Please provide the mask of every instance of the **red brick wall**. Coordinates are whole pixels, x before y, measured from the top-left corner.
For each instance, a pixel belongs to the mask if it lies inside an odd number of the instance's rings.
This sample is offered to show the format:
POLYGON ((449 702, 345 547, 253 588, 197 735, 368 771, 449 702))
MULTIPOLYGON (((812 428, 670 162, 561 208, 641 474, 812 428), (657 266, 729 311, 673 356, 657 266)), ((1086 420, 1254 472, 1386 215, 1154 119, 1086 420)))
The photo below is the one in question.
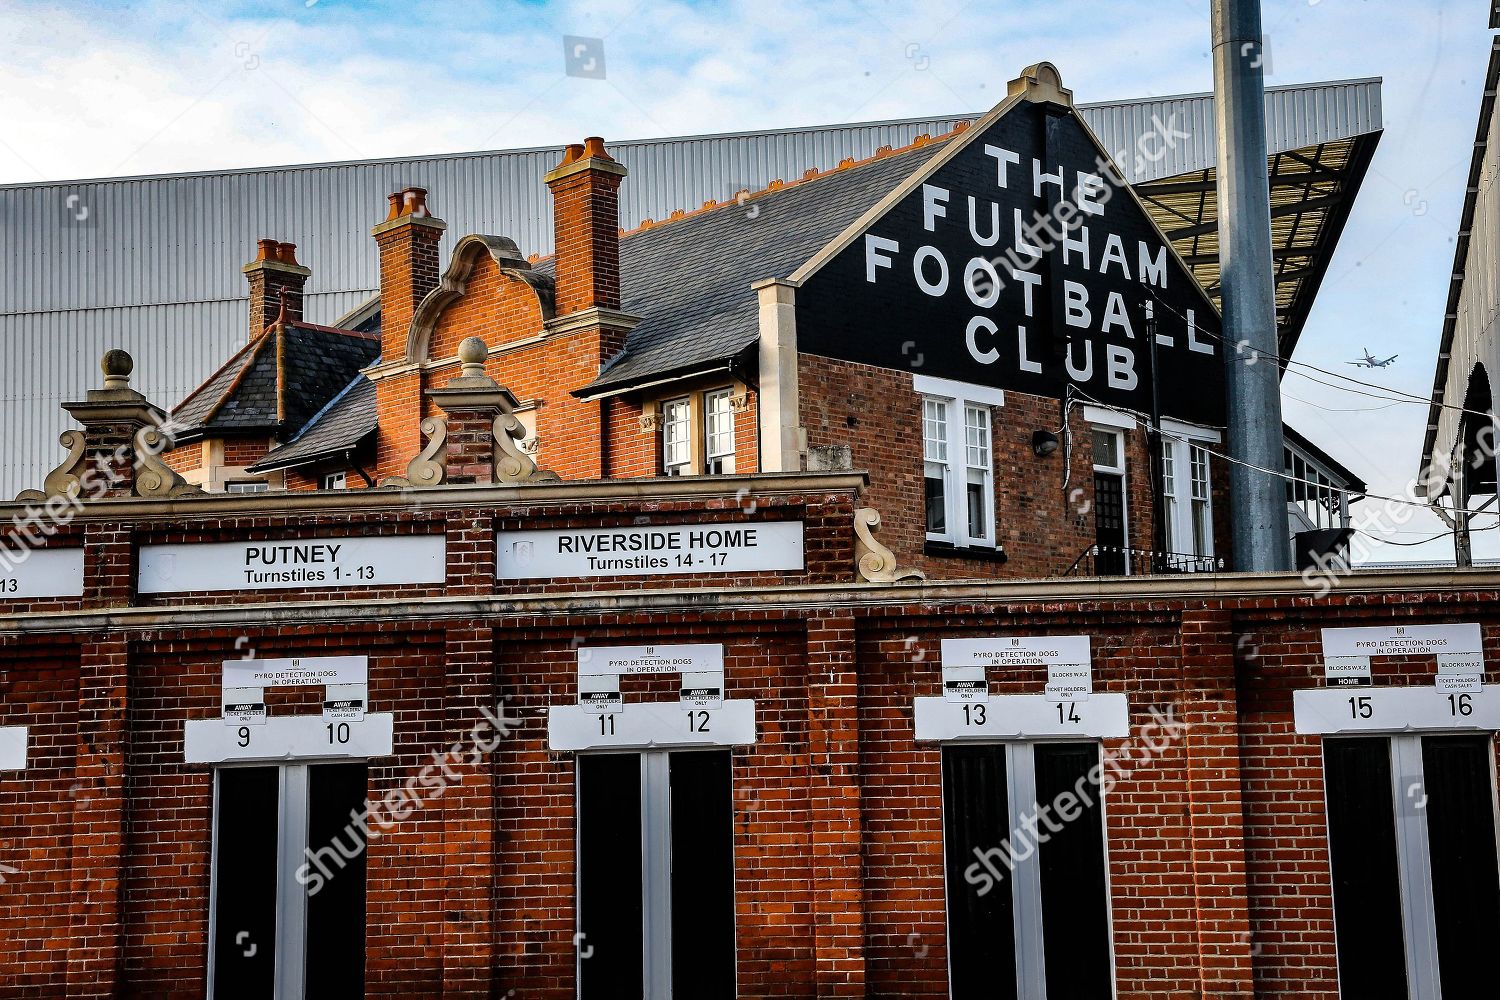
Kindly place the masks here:
MULTIPOLYGON (((371 709, 397 714, 395 756, 372 765, 371 796, 379 798, 466 734, 482 706, 506 699, 521 728, 447 791, 373 843, 369 856, 369 997, 572 996, 574 956, 573 755, 547 750, 543 708, 576 701, 574 652, 579 645, 725 642, 729 696, 757 699, 758 743, 733 753, 738 973, 742 996, 944 996, 946 978, 939 748, 913 739, 912 698, 940 693, 939 644, 942 637, 1083 633, 1092 636, 1095 688, 1128 696, 1133 736, 1103 743, 1121 762, 1105 799, 1117 998, 1263 997, 1334 1000, 1336 979, 1319 739, 1292 732, 1291 691, 1321 686, 1321 627, 1480 621, 1493 683, 1500 681, 1500 617, 1493 590, 1466 590, 1449 576, 1401 591, 1380 578, 1318 602, 1288 578, 1279 592, 1248 596, 1227 576, 1212 595, 1045 596, 978 588, 963 596, 874 588, 857 594, 765 591, 752 602, 690 593, 650 610, 630 604, 673 586, 750 588, 848 581, 851 493, 761 497, 752 515, 736 499, 629 501, 306 515, 301 528, 448 532, 448 586, 431 589, 184 595, 144 620, 129 612, 132 546, 143 541, 266 537, 298 527, 285 518, 220 516, 173 525, 115 520, 98 507, 53 543, 89 542, 85 599, 0 605, 0 723, 32 726, 32 767, 0 776, 0 864, 20 868, 0 886, 0 950, 0 995, 200 997, 205 977, 211 783, 208 769, 182 764, 182 721, 216 716, 221 660, 360 652, 371 657, 371 709), (796 516, 809 522, 807 575, 592 581, 593 596, 561 580, 496 588, 494 527, 796 516), (1145 757, 1143 731, 1154 710, 1189 726, 1145 757), (449 596, 483 601, 500 590, 500 603, 385 609, 375 599, 449 596), (68 626, 56 612, 111 608, 113 617, 68 626), (310 600, 327 608, 328 621, 286 621, 310 600)), ((1431 685, 1431 662, 1377 658, 1376 684, 1431 685)), ((628 678, 626 700, 673 700, 671 677, 628 678)), ((273 714, 316 713, 316 691, 271 692, 273 714)), ((1017 670, 990 679, 1001 694, 1040 691, 1043 671, 1017 670)))
POLYGON ((7 960, 0 964, 0 984, 7 996, 64 996, 70 945, 88 946, 72 938, 73 904, 71 880, 74 816, 82 789, 74 772, 78 742, 78 644, 8 638, 0 638, 0 726, 29 725, 29 766, 24 772, 0 771, 0 937, 7 960))

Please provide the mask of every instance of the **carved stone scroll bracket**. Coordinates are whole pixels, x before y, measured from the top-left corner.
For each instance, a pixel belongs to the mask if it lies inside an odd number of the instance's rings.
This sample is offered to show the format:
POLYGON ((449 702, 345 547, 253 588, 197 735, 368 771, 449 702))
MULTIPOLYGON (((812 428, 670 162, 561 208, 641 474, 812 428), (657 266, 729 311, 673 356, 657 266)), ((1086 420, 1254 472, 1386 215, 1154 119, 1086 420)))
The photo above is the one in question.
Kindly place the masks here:
POLYGON ((171 439, 157 427, 147 426, 136 432, 135 441, 137 469, 134 480, 135 491, 138 496, 149 498, 173 498, 204 493, 201 488, 187 483, 181 476, 162 461, 160 454, 171 446, 171 439))
POLYGON ((855 548, 857 576, 862 582, 881 583, 890 583, 925 580, 925 574, 919 570, 908 568, 898 568, 895 554, 875 539, 874 534, 882 521, 878 510, 871 508, 862 508, 855 511, 855 548))
POLYGON ((59 442, 67 451, 67 457, 45 477, 42 490, 24 490, 15 498, 20 502, 44 501, 53 497, 77 497, 83 488, 82 478, 86 462, 85 458, 86 438, 83 432, 76 430, 65 430, 59 437, 59 442))
POLYGON ((493 425, 493 433, 495 444, 494 466, 495 482, 502 484, 512 484, 556 481, 560 478, 554 472, 540 469, 532 457, 523 450, 522 443, 528 435, 525 427, 512 412, 504 411, 496 415, 493 425))
POLYGON ((381 481, 381 486, 391 486, 423 488, 442 485, 446 478, 446 467, 444 457, 446 446, 447 430, 446 423, 441 417, 430 416, 421 420, 420 429, 428 440, 418 455, 409 462, 406 477, 389 477, 381 481))

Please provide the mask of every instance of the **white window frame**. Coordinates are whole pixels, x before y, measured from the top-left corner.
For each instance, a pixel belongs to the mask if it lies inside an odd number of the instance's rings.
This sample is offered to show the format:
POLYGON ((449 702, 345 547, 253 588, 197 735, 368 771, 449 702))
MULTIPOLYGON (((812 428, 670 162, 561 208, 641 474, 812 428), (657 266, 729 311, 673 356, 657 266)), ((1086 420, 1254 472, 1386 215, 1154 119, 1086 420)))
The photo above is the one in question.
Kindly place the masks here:
MULTIPOLYGON (((1223 436, 1216 431, 1175 421, 1163 420, 1161 442, 1163 457, 1163 522, 1166 527, 1166 546, 1168 554, 1180 554, 1203 560, 1212 560, 1215 555, 1214 537, 1214 510, 1212 494, 1212 455, 1208 453, 1209 446, 1220 443, 1223 436), (1203 451, 1206 497, 1207 529, 1204 535, 1203 551, 1196 551, 1195 511, 1193 455, 1195 450, 1203 451), (1167 482, 1169 464, 1171 482, 1167 482)), ((1177 569, 1192 571, 1198 568, 1198 564, 1190 563, 1177 569)))
POLYGON ((1110 436, 1115 441, 1115 450, 1119 460, 1116 464, 1101 463, 1096 457, 1092 463, 1092 472, 1119 476, 1121 480, 1121 515, 1124 539, 1123 554, 1124 575, 1132 575, 1131 510, 1129 491, 1129 478, 1127 469, 1125 428, 1114 422, 1091 427, 1091 432, 1110 436))
POLYGON ((225 493, 244 494, 262 493, 270 491, 270 483, 264 480, 226 480, 224 486, 225 493))
MULTIPOLYGON (((994 473, 994 407, 1004 406, 1003 390, 928 376, 914 375, 912 385, 923 401, 919 418, 923 432, 922 457, 924 482, 928 465, 941 466, 944 496, 945 532, 926 532, 927 541, 950 544, 956 548, 996 548, 997 542, 994 473), (968 444, 969 414, 971 410, 983 411, 986 416, 984 451, 985 466, 970 465, 968 444), (926 446, 926 416, 929 403, 942 407, 944 427, 944 450, 941 457, 929 458, 926 446), (985 510, 981 519, 984 534, 976 535, 969 531, 968 490, 971 474, 979 473, 985 510)), ((923 517, 926 521, 924 492, 923 517)))
MULTIPOLYGON (((1045 942, 1043 938, 1040 866, 1037 853, 1034 849, 1026 858, 1019 861, 1006 881, 1011 891, 1017 997, 1046 997, 1045 942)), ((1077 739, 1057 740, 954 741, 943 744, 949 746, 987 743, 1003 747, 1005 756, 1009 830, 1024 830, 1024 819, 1042 803, 1036 803, 1035 751, 1038 745, 1050 742, 1096 742, 1102 762, 1107 754, 1101 742, 1077 739)), ((1110 797, 1102 781, 1096 788, 1100 808, 1110 969, 1113 974, 1117 971, 1113 903, 1113 882, 1110 861, 1110 797)), ((949 833, 946 821, 947 809, 943 802, 944 859, 949 833)), ((945 868, 944 889, 945 923, 950 904, 945 868)), ((940 782, 942 797, 949 795, 945 782, 940 782)))
POLYGON ((703 392, 703 436, 705 460, 704 470, 707 475, 735 474, 735 427, 734 388, 731 386, 703 392), (728 425, 716 433, 714 422, 716 415, 728 425), (727 442, 727 447, 716 449, 715 437, 723 437, 727 442), (722 401, 722 409, 716 413, 715 406, 722 401), (715 463, 719 463, 719 468, 715 469, 715 463))
POLYGON ((298 761, 282 763, 264 760, 214 767, 209 863, 207 1000, 213 1000, 217 937, 229 930, 218 926, 218 862, 233 863, 232 859, 218 859, 214 855, 219 839, 220 776, 231 767, 274 767, 278 776, 278 802, 277 883, 267 889, 276 895, 276 940, 262 944, 275 949, 277 957, 274 978, 277 996, 298 997, 304 995, 308 898, 310 893, 297 877, 315 845, 309 843, 309 768, 322 763, 362 763, 370 767, 369 759, 343 758, 325 761, 298 761))
POLYGON ((326 490, 347 489, 347 472, 337 472, 327 473, 320 477, 320 488, 326 490))
POLYGON ((683 396, 661 401, 661 410, 663 474, 667 476, 683 476, 693 474, 693 409, 691 396, 683 396), (673 450, 678 443, 673 436, 674 428, 682 433, 680 461, 673 461, 673 450), (673 409, 681 406, 681 418, 674 418, 673 409))

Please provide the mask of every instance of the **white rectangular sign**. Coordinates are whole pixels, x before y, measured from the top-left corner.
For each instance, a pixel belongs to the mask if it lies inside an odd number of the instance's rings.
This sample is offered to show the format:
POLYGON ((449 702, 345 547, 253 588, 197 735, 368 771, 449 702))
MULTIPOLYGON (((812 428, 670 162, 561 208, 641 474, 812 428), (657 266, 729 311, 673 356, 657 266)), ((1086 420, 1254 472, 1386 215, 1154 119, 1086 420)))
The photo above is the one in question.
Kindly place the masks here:
POLYGON ((23 726, 0 727, 0 771, 23 770, 27 765, 28 739, 28 728, 23 726))
POLYGON ((313 686, 353 684, 368 684, 368 658, 363 655, 258 659, 254 658, 222 661, 224 687, 237 688, 259 688, 285 686, 313 686))
POLYGON ((1330 735, 1343 733, 1388 732, 1393 733, 1432 730, 1500 730, 1500 687, 1485 688, 1475 692, 1443 692, 1428 686, 1374 687, 1354 689, 1315 689, 1294 691, 1294 726, 1297 733, 1330 735))
POLYGON ((264 725, 267 717, 267 712, 264 700, 264 689, 259 687, 222 687, 221 692, 221 716, 224 723, 231 726, 248 725, 264 725))
POLYGON ((368 692, 367 685, 363 683, 331 684, 326 686, 325 691, 322 716, 325 721, 359 721, 364 719, 368 705, 368 692))
POLYGON ((393 744, 393 715, 386 713, 368 714, 361 721, 329 722, 318 716, 269 717, 264 726, 226 727, 221 720, 188 720, 184 726, 184 762, 191 764, 207 764, 259 760, 273 761, 327 758, 369 758, 390 756, 393 744))
POLYGON ((1030 667, 1060 664, 1087 664, 1091 662, 1090 637, 1086 635, 1066 636, 1011 636, 977 639, 945 639, 941 641, 941 659, 944 666, 980 665, 994 667, 1030 667))
POLYGON ((1080 701, 1088 700, 1092 691, 1092 679, 1091 666, 1087 663, 1079 664, 1048 664, 1048 678, 1045 688, 1045 697, 1051 702, 1080 701))
POLYGON ((722 644, 670 644, 664 645, 596 647, 579 647, 577 651, 578 675, 625 675, 659 673, 708 672, 722 673, 724 668, 724 649, 722 644))
POLYGON ((590 711, 606 713, 618 712, 624 705, 619 687, 618 675, 590 674, 579 674, 579 704, 590 711))
POLYGON ((973 739, 1025 739, 1071 737, 1098 738, 1123 738, 1129 734, 1128 703, 1124 694, 1098 694, 1086 701, 1052 702, 1044 695, 1014 695, 992 696, 987 703, 956 704, 939 697, 919 697, 915 699, 915 739, 925 741, 939 741, 973 739))
POLYGON ((1479 675, 1445 674, 1439 673, 1435 679, 1435 689, 1442 693, 1472 693, 1482 690, 1482 679, 1479 675))
POLYGON ((684 708, 719 709, 723 703, 724 678, 722 671, 714 672, 681 673, 679 702, 684 708))
POLYGON ((784 521, 506 531, 498 532, 498 577, 502 579, 731 573, 762 571, 800 571, 804 569, 804 527, 802 521, 784 521))
POLYGON ((1355 686, 1368 684, 1372 678, 1370 656, 1324 656, 1325 682, 1331 686, 1355 686))
POLYGON ((1475 653, 1483 651, 1479 624, 1453 624, 1449 625, 1395 625, 1321 629, 1324 656, 1429 655, 1440 653, 1475 653))
POLYGON ((946 701, 953 703, 976 703, 988 701, 989 696, 988 683, 986 678, 985 667, 981 665, 971 666, 943 666, 942 671, 944 690, 943 696, 946 701))
POLYGON ((577 705, 554 705, 549 710, 548 729, 549 749, 562 751, 613 748, 651 748, 669 746, 729 746, 754 744, 756 735, 754 699, 725 700, 717 710, 686 707, 676 702, 630 703, 615 713, 595 713, 577 705))
POLYGON ((1437 653, 1438 675, 1482 676, 1484 669, 1482 653, 1476 651, 1461 653, 1437 653))
POLYGON ((233 590, 268 590, 298 588, 335 588, 346 589, 405 584, 443 584, 446 579, 446 543, 443 535, 365 537, 322 537, 242 542, 142 545, 139 552, 138 592, 145 594, 233 590))
POLYGON ((23 560, 13 562, 11 556, 0 557, 0 601, 60 597, 80 597, 84 592, 84 552, 82 548, 30 549, 23 560))

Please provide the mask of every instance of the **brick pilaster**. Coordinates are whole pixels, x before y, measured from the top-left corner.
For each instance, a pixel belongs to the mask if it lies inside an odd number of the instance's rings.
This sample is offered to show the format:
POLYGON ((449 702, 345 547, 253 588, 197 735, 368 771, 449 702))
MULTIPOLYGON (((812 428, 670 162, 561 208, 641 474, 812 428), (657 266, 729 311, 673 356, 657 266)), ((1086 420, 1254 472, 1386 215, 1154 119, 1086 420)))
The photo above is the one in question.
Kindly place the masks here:
POLYGON ((1249 1000, 1254 995, 1253 946, 1249 918, 1241 770, 1240 733, 1232 625, 1228 611, 1192 609, 1183 613, 1181 633, 1183 674, 1182 689, 1185 736, 1191 864, 1197 914, 1196 933, 1202 998, 1218 1000, 1249 1000))
POLYGON ((489 626, 455 625, 447 631, 445 661, 447 676, 444 695, 446 745, 462 744, 464 761, 453 767, 463 778, 446 789, 442 798, 444 885, 442 959, 443 999, 494 997, 495 952, 494 943, 495 784, 496 758, 512 750, 508 743, 517 737, 497 734, 480 709, 496 712, 493 653, 494 633, 489 626), (473 753, 493 744, 489 754, 473 753))
POLYGON ((856 666, 854 618, 849 614, 810 619, 807 624, 807 656, 810 772, 809 808, 815 869, 813 895, 815 984, 817 997, 861 997, 865 995, 864 900, 861 846, 863 822, 858 770, 859 760, 858 685, 856 666))
POLYGON ((71 997, 109 997, 115 995, 123 945, 122 872, 125 830, 126 767, 129 646, 123 639, 113 638, 83 643, 78 688, 79 707, 72 826, 73 830, 69 896, 71 938, 67 961, 67 995, 71 997))

